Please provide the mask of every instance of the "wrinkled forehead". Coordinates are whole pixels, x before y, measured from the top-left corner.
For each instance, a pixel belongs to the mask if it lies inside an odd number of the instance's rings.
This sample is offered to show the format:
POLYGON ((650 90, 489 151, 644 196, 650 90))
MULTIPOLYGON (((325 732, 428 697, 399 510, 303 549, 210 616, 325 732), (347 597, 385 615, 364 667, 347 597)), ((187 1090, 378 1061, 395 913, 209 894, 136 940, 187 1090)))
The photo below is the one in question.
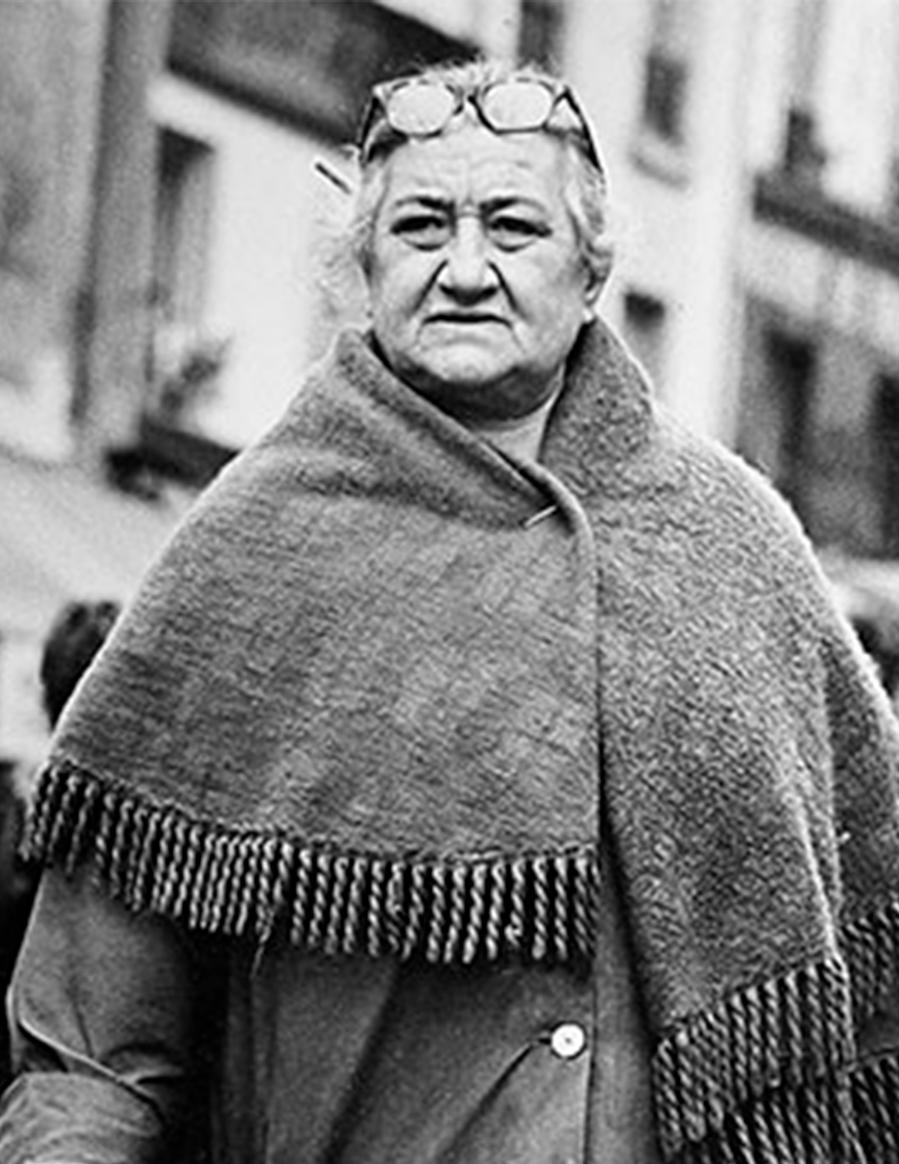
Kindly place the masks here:
POLYGON ((550 207, 563 205, 567 168, 564 143, 557 135, 541 131, 499 136, 476 124, 465 122, 434 138, 408 140, 399 144, 381 161, 385 174, 385 197, 389 200, 436 196, 454 202, 483 201, 495 198, 512 198, 538 201, 550 207))

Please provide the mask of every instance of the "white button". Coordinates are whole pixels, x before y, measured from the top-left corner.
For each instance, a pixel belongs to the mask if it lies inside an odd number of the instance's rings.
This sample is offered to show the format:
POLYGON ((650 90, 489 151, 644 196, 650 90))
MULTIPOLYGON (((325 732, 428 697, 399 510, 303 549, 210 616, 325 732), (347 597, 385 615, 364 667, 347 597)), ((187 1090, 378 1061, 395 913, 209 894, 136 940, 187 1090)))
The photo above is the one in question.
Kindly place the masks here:
POLYGON ((550 1040, 550 1045, 554 1054, 563 1059, 572 1059, 579 1055, 585 1047, 587 1041, 584 1029, 576 1023, 563 1023, 553 1030, 550 1040))

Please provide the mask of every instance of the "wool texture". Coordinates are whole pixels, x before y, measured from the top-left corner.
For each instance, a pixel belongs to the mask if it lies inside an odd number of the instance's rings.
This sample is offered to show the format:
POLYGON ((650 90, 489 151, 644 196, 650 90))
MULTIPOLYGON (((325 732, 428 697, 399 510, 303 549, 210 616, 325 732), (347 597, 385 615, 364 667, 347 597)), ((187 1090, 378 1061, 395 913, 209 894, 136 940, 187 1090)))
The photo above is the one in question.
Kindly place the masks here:
POLYGON ((891 1055, 859 1064, 859 1035, 895 990, 899 931, 899 730, 873 673, 834 605, 810 547, 789 510, 756 473, 717 445, 691 436, 654 405, 641 371, 602 322, 582 333, 547 431, 541 465, 509 461, 393 378, 362 335, 345 333, 272 431, 227 468, 184 522, 85 678, 59 727, 42 777, 28 842, 33 856, 69 867, 89 859, 116 896, 210 932, 268 938, 277 930, 311 949, 456 963, 512 958, 590 968, 601 812, 615 852, 641 992, 653 1038, 655 1115, 664 1158, 689 1164, 798 1164, 889 1159, 899 1072, 891 1055))

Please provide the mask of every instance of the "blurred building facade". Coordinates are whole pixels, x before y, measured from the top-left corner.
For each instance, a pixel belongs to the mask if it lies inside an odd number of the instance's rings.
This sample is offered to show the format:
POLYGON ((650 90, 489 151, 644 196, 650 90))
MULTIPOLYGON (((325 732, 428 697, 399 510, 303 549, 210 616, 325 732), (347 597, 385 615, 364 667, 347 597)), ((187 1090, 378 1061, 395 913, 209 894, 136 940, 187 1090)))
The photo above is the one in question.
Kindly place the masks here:
MULTIPOLYGON (((899 244, 899 13, 893 0, 549 0, 396 0, 325 3, 320 0, 156 0, 149 6, 122 0, 0 0, 0 447, 31 463, 86 466, 99 491, 106 479, 148 496, 174 476, 195 487, 274 419, 342 321, 361 318, 360 287, 340 248, 354 172, 347 147, 368 85, 400 68, 482 52, 551 66, 573 81, 597 124, 612 179, 618 263, 605 299, 607 316, 625 333, 656 382, 661 400, 689 423, 739 449, 765 471, 794 504, 818 543, 858 555, 899 557, 899 244)), ((134 497, 153 534, 136 519, 118 523, 154 548, 173 514, 134 497)), ((23 587, 24 570, 5 580, 0 562, 0 643, 5 588, 23 587)))
POLYGON ((752 189, 752 217, 741 239, 745 319, 737 444, 749 457, 762 463, 794 504, 817 543, 861 555, 899 557, 899 129, 899 7, 884 0, 855 0, 851 5, 808 1, 798 9, 792 52, 794 63, 784 79, 760 70, 756 86, 778 86, 783 111, 778 134, 759 125, 752 189))
POLYGON ((62 604, 72 599, 127 598, 168 533, 179 508, 174 504, 149 505, 106 486, 100 471, 109 450, 130 443, 144 395, 147 274, 152 256, 152 198, 156 170, 145 91, 167 40, 166 3, 113 6, 88 0, 50 0, 40 4, 3 0, 0 4, 0 760, 21 759, 38 754, 46 730, 36 672, 44 637, 62 604))
POLYGON ((564 59, 600 124, 624 217, 614 311, 619 321, 658 378, 661 395, 687 421, 736 447, 769 475, 795 506, 817 543, 860 555, 899 556, 899 214, 899 8, 888 0, 743 0, 723 6, 711 0, 608 0, 600 5, 578 0, 569 6, 564 59))
POLYGON ((73 319, 85 262, 101 77, 104 29, 99 7, 93 12, 88 4, 28 5, 6 1, 0 5, 0 307, 0 431, 5 444, 19 445, 39 455, 57 456, 70 448, 69 409, 73 381, 73 319))

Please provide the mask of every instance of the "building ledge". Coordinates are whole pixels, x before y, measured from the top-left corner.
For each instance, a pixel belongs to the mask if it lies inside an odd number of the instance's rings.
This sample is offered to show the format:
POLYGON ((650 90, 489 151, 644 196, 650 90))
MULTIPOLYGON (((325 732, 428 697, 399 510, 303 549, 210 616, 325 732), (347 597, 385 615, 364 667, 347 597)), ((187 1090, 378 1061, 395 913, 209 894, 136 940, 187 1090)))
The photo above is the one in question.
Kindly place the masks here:
POLYGON ((311 130, 339 142, 350 141, 372 84, 397 72, 440 61, 469 59, 475 55, 475 47, 414 19, 372 2, 345 4, 334 3, 246 4, 207 3, 179 0, 175 5, 168 64, 175 72, 295 127, 311 130))
POLYGON ((831 199, 813 184, 801 181, 781 171, 771 171, 757 176, 754 192, 754 213, 756 218, 785 228, 866 264, 899 276, 899 224, 872 217, 831 199))
POLYGON ((157 473, 188 485, 203 488, 236 454, 237 450, 223 445, 205 435, 180 428, 150 414, 141 417, 139 446, 136 452, 144 466, 157 473))
POLYGON ((171 485, 195 492, 204 489, 239 450, 225 446, 201 433, 187 430, 151 414, 141 416, 137 437, 132 443, 108 448, 105 454, 105 473, 110 484, 123 493, 148 500, 158 500, 166 495, 171 485))

